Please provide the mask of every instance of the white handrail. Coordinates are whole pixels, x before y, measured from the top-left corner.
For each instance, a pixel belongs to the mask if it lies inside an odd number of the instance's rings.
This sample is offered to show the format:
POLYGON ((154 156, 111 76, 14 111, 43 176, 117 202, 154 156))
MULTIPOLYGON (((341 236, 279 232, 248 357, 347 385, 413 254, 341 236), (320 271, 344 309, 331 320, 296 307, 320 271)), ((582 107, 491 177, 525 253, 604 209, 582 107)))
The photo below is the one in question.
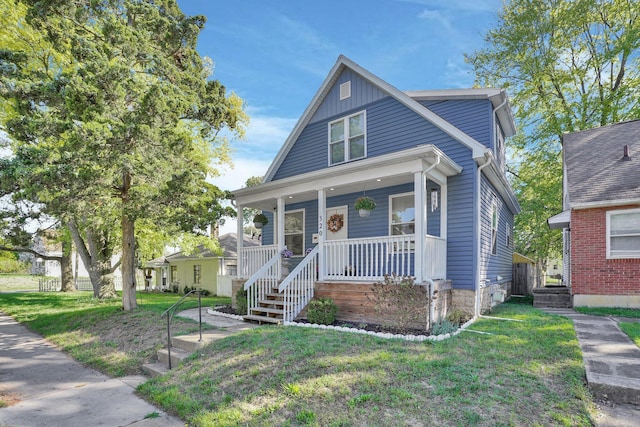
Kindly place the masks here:
POLYGON ((250 314, 252 308, 258 307, 258 302, 263 299, 270 290, 278 286, 279 261, 281 260, 280 254, 276 253, 273 257, 252 275, 244 284, 244 288, 247 292, 247 314, 250 314))
POLYGON ((293 320, 302 310, 314 296, 314 285, 317 278, 317 263, 320 246, 318 245, 307 255, 281 283, 278 288, 278 292, 284 292, 284 310, 283 319, 285 322, 293 320))
POLYGON ((241 277, 250 277, 258 271, 263 266, 268 263, 271 258, 278 253, 278 249, 276 245, 261 245, 263 246, 248 247, 242 248, 240 256, 242 257, 242 271, 238 271, 238 275, 241 277))

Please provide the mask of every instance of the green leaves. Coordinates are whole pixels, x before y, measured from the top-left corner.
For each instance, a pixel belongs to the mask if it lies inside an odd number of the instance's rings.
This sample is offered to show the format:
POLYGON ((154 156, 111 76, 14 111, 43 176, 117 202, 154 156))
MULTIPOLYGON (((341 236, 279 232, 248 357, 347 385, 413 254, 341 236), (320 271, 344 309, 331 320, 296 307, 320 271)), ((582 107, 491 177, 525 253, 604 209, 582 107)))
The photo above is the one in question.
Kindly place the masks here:
POLYGON ((562 210, 561 138, 563 134, 613 123, 640 116, 640 106, 637 95, 640 84, 640 11, 634 3, 624 0, 601 1, 591 0, 513 0, 505 4, 496 26, 486 34, 484 48, 465 57, 474 68, 478 84, 506 87, 511 95, 520 134, 508 142, 512 152, 510 169, 515 173, 513 183, 524 212, 516 219, 516 249, 541 260, 560 252, 561 243, 558 232, 549 230, 545 219, 562 210))

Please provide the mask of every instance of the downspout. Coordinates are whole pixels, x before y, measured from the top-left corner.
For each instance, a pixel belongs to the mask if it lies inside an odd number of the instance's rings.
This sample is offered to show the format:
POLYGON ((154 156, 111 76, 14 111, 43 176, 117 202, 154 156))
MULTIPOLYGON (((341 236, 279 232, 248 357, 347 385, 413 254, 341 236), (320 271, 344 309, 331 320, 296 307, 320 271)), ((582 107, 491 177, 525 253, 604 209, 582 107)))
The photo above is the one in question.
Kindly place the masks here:
POLYGON ((476 292, 474 316, 476 317, 480 316, 481 306, 480 308, 481 285, 481 265, 480 261, 481 255, 481 216, 482 212, 481 205, 481 184, 482 170, 491 163, 492 159, 491 156, 487 157, 487 152, 485 152, 484 158, 486 159, 485 163, 478 167, 477 172, 476 187, 475 191, 477 212, 476 215, 476 233, 477 240, 476 247, 477 251, 476 270, 476 278, 475 282, 476 292))
MULTIPOLYGON (((429 278, 424 278, 423 274, 422 277, 423 282, 427 282, 429 285, 429 320, 427 323, 427 329, 431 328, 433 321, 434 309, 433 300, 433 296, 435 284, 433 280, 429 278)), ((437 154, 435 163, 428 168, 422 172, 422 176, 423 180, 426 178, 428 173, 440 164, 441 158, 439 154, 437 154)), ((420 237, 424 240, 424 235, 420 237)), ((425 229, 425 235, 426 233, 426 227, 425 229)))

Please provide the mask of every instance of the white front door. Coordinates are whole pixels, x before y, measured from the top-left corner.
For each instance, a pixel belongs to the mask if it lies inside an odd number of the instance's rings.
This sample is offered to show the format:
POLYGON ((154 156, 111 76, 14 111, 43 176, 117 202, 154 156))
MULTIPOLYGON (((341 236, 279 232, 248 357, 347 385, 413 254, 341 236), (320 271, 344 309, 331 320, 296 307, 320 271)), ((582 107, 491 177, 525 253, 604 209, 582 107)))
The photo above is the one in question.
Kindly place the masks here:
MULTIPOLYGON (((348 206, 326 208, 326 240, 344 240, 348 239, 348 206)), ((332 245, 328 245, 329 248, 327 252, 326 263, 326 271, 327 275, 344 274, 348 264, 349 257, 347 245, 342 245, 336 246, 332 245)))

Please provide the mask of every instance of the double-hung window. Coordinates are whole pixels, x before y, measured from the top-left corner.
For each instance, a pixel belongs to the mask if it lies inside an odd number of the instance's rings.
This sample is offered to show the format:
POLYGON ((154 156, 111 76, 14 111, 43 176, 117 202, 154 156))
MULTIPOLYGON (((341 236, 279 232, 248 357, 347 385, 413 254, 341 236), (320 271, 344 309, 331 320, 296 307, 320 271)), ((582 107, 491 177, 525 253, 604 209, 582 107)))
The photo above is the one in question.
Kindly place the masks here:
POLYGON ((415 220, 414 197, 414 193, 407 193, 390 196, 390 235, 407 235, 415 233, 415 220))
POLYGON ((285 212, 285 225, 284 229, 285 239, 285 244, 289 250, 293 253, 294 256, 303 256, 305 251, 304 246, 304 210, 285 212))
POLYGON ((606 216, 607 240, 606 244, 607 254, 607 258, 640 258, 640 209, 625 210, 607 211, 606 216))
POLYGON ((495 198, 491 206, 491 254, 496 256, 497 252, 497 241, 499 217, 498 210, 498 206, 495 198))
POLYGON ((329 165, 335 165, 366 157, 366 116, 364 111, 363 111, 329 123, 329 165))

